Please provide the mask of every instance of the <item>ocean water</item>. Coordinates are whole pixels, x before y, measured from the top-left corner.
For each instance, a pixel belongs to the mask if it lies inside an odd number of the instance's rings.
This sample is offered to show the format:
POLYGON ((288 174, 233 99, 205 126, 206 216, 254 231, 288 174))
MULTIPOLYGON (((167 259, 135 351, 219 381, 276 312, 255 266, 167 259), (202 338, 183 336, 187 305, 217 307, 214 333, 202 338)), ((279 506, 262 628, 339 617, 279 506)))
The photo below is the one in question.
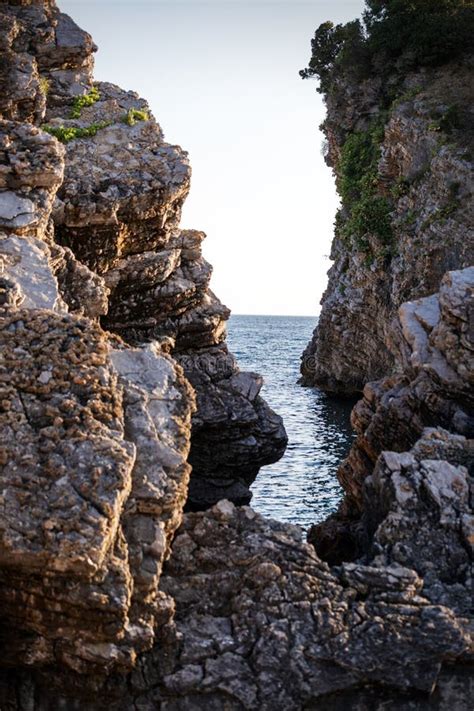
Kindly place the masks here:
POLYGON ((289 438, 288 448, 283 458, 275 464, 262 468, 252 488, 253 495, 252 506, 262 514, 286 522, 296 523, 307 529, 312 523, 321 521, 337 508, 342 492, 335 476, 338 465, 346 455, 354 438, 349 421, 352 404, 328 398, 324 393, 298 385, 300 356, 309 341, 317 319, 304 317, 252 316, 231 316, 228 328, 228 341, 231 351, 237 356, 241 370, 257 371, 264 377, 265 383, 261 393, 274 410, 283 417, 289 438))

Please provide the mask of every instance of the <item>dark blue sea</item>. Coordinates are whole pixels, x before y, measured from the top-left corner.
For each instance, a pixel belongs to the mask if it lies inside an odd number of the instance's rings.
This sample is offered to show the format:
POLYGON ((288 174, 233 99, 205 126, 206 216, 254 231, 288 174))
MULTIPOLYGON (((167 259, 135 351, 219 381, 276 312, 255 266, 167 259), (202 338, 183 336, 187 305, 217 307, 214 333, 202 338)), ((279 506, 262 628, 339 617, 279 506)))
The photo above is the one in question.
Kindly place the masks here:
POLYGON ((241 369, 254 371, 263 375, 265 382, 262 394, 269 404, 283 417, 289 438, 286 454, 278 463, 262 468, 252 488, 253 495, 252 506, 263 515, 287 522, 296 523, 305 528, 325 518, 336 509, 341 497, 341 490, 335 475, 338 465, 347 453, 353 438, 349 420, 351 406, 347 402, 331 399, 319 391, 298 386, 300 356, 309 341, 316 322, 316 318, 265 316, 231 316, 228 329, 228 342, 231 350, 237 357, 241 369))

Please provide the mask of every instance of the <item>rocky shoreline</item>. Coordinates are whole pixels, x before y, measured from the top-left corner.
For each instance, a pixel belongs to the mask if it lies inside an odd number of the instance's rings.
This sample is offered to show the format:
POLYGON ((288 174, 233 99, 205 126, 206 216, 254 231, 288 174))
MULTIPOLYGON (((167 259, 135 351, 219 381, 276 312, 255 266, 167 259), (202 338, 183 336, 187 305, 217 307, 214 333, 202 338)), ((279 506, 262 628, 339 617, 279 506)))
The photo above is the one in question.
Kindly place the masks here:
MULTIPOLYGON (((180 209, 189 189, 190 170, 184 150, 167 144, 144 99, 110 84, 92 82, 94 41, 49 0, 0 1, 0 318, 1 359, 0 540, 0 711, 248 709, 430 709, 467 711, 474 691, 472 592, 473 527, 472 372, 472 305, 474 270, 468 267, 465 203, 448 213, 448 224, 431 229, 433 274, 413 275, 413 234, 407 231, 403 241, 405 272, 398 264, 398 294, 383 311, 375 293, 387 293, 380 265, 354 273, 360 259, 335 240, 336 257, 314 351, 318 384, 332 392, 359 390, 371 379, 352 417, 358 438, 339 474, 346 493, 338 514, 314 530, 308 544, 297 527, 265 519, 248 507, 250 485, 261 466, 281 457, 287 442, 283 422, 260 397, 261 377, 240 371, 224 340, 228 311, 209 289, 211 269, 201 255, 202 232, 179 230, 180 209), (380 329, 361 358, 353 357, 359 345, 339 328, 347 318, 364 333, 361 311, 380 313, 380 329), (339 310, 334 293, 334 274, 346 273, 348 298, 339 310), (440 249, 452 233, 451 250, 440 249)), ((409 191, 400 210, 421 209, 455 179, 465 195, 469 162, 446 146, 435 155, 419 193, 409 191)), ((427 126, 420 119, 403 126, 398 112, 389 124, 392 136, 384 154, 387 175, 419 145, 427 126), (407 137, 414 125, 418 131, 411 144, 407 137)), ((335 123, 329 150, 338 151, 335 123)))

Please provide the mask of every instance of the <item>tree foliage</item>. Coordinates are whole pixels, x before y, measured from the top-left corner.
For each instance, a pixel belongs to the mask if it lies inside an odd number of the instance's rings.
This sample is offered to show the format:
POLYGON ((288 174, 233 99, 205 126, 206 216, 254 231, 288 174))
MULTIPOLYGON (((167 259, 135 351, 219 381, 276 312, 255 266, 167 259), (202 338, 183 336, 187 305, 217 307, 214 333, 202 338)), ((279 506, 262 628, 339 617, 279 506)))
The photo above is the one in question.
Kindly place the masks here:
POLYGON ((393 237, 390 215, 392 207, 389 199, 377 193, 377 169, 380 156, 380 148, 384 134, 383 124, 384 116, 380 115, 367 130, 350 134, 342 147, 337 173, 337 188, 349 216, 340 230, 341 236, 364 251, 368 249, 367 234, 376 235, 380 243, 389 246, 393 237))
POLYGON ((334 25, 330 22, 323 23, 317 30, 311 44, 312 54, 308 67, 300 72, 303 78, 318 77, 320 81, 319 91, 324 93, 330 90, 333 82, 340 74, 352 76, 356 79, 362 79, 375 74, 386 74, 398 67, 404 71, 423 66, 435 66, 456 58, 474 49, 474 0, 366 0, 366 9, 362 21, 357 20, 344 25, 334 25))

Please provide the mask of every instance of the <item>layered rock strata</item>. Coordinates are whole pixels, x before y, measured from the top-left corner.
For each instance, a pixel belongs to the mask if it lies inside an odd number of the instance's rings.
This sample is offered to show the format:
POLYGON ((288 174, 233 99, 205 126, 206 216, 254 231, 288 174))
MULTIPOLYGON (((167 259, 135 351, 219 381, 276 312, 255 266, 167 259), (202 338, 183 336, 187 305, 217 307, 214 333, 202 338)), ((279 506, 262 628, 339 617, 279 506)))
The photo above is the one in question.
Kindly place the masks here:
POLYGON ((64 180, 58 192, 53 214, 57 242, 71 249, 79 260, 103 278, 109 291, 108 310, 102 321, 105 328, 118 334, 129 343, 134 344, 158 340, 166 342, 196 390, 198 407, 193 424, 192 450, 190 456, 193 472, 189 494, 189 507, 203 508, 224 497, 244 504, 252 498, 249 489, 261 467, 282 457, 287 440, 281 418, 273 412, 259 395, 263 380, 256 374, 240 373, 237 364, 225 345, 225 322, 231 314, 208 288, 213 268, 202 258, 201 243, 205 236, 202 232, 179 229, 181 207, 189 189, 190 169, 186 154, 178 147, 165 144, 160 126, 153 120, 147 104, 131 92, 126 93, 111 84, 97 84, 100 97, 92 106, 83 108, 80 119, 54 118, 51 108, 49 126, 70 126, 105 125, 91 140, 70 141, 66 146, 66 164, 64 180), (123 118, 141 111, 146 118, 129 125, 123 118))
POLYGON ((469 386, 472 270, 453 271, 444 278, 439 296, 404 305, 393 338, 393 357, 400 365, 397 375, 371 390, 358 410, 358 439, 348 464, 350 526, 345 528, 354 551, 365 551, 358 560, 331 567, 301 537, 300 529, 264 519, 251 510, 222 501, 208 511, 183 515, 191 461, 194 465, 194 499, 200 505, 229 490, 237 502, 247 498, 247 486, 262 461, 271 459, 284 439, 280 421, 260 399, 260 377, 239 372, 224 343, 224 322, 229 314, 208 289, 210 270, 200 255, 202 233, 178 230, 179 212, 190 175, 183 151, 167 145, 143 101, 108 84, 91 91, 93 41, 49 2, 1 2, 3 42, 10 94, 0 95, 0 255, 1 424, 4 437, 0 454, 0 707, 6 711, 201 709, 428 709, 468 711, 473 690, 473 646, 469 588, 472 583, 472 492, 469 407, 473 404, 469 386), (48 131, 70 140, 62 147, 48 131), (192 391, 183 371, 196 389, 197 412, 192 391), (47 120, 48 132, 33 124, 47 120))
MULTIPOLYGON (((444 276, 439 294, 404 304, 400 309, 397 327, 393 329, 391 348, 400 373, 366 385, 363 398, 352 411, 352 423, 358 436, 347 458, 337 473, 346 494, 337 514, 311 530, 310 537, 320 554, 330 561, 345 560, 361 554, 367 546, 363 522, 368 507, 373 509, 374 503, 365 493, 365 480, 373 471, 383 451, 405 452, 413 447, 423 449, 421 438, 426 428, 434 428, 428 448, 433 464, 433 479, 445 477, 447 483, 451 476, 450 464, 468 467, 472 476, 474 466, 473 373, 474 332, 472 319, 474 298, 474 267, 460 271, 450 272, 444 276), (446 437, 451 446, 441 446, 446 437)), ((468 495, 464 510, 468 516, 471 503, 468 495)), ((453 499, 462 512, 461 500, 453 493, 453 499)), ((459 541, 463 540, 459 521, 459 541)), ((407 493, 412 486, 407 483, 407 493)))
POLYGON ((302 384, 319 387, 329 393, 345 396, 360 393, 367 382, 389 375, 397 367, 389 345, 393 321, 404 302, 437 293, 445 272, 470 266, 474 263, 473 204, 473 85, 471 59, 467 57, 464 62, 392 78, 384 82, 379 78, 368 79, 356 85, 348 79, 339 81, 326 97, 327 117, 322 127, 327 138, 326 161, 332 167, 345 202, 337 217, 331 256, 333 262, 317 328, 302 357, 302 384), (346 204, 355 189, 355 177, 363 168, 368 152, 373 152, 373 165, 367 166, 365 175, 373 182, 375 193, 356 209, 366 216, 366 227, 362 230, 346 204), (386 94, 391 90, 393 98, 389 101, 386 94))
POLYGON ((51 243, 47 211, 62 178, 63 152, 56 140, 33 127, 22 127, 25 141, 16 125, 5 121, 0 126, 5 158, 2 175, 7 189, 0 193, 2 208, 1 258, 0 361, 2 446, 1 451, 0 543, 1 655, 3 664, 59 664, 85 672, 116 668, 132 668, 138 652, 151 646, 157 621, 171 614, 171 601, 157 591, 157 582, 186 498, 189 469, 187 462, 193 397, 181 369, 155 345, 131 349, 118 340, 111 341, 96 322, 82 314, 99 309, 105 285, 63 249, 51 243), (83 297, 91 296, 91 302, 78 312, 68 307, 59 287, 58 272, 64 283, 74 286, 79 278, 83 297))
POLYGON ((199 413, 195 417, 192 454, 193 481, 189 494, 189 506, 201 508, 225 496, 241 503, 251 500, 249 488, 261 466, 281 458, 288 440, 281 420, 260 397, 261 378, 253 374, 241 374, 225 343, 225 323, 230 313, 208 288, 213 268, 202 258, 200 246, 204 233, 179 230, 180 210, 189 190, 191 172, 186 153, 179 147, 165 143, 162 131, 144 100, 109 83, 93 84, 93 53, 96 49, 90 36, 51 3, 29 3, 4 3, 5 82, 13 82, 17 88, 1 108, 3 117, 32 121, 65 142, 65 167, 52 212, 54 231, 54 255, 58 255, 58 244, 66 248, 56 272, 66 300, 74 309, 88 309, 90 317, 102 315, 102 325, 134 345, 158 340, 181 361, 198 394, 199 413), (89 269, 95 281, 95 298, 87 299, 74 285, 83 279, 84 266, 89 269))
POLYGON ((287 440, 282 423, 259 396, 260 376, 241 373, 225 345, 225 321, 230 314, 208 289, 211 269, 201 256, 202 233, 179 230, 180 208, 189 188, 190 168, 182 149, 168 145, 144 101, 109 84, 92 84, 93 54, 96 48, 91 38, 50 2, 4 2, 0 4, 2 54, 0 66, 0 252, 1 366, 0 545, 1 665, 57 666, 92 676, 133 668, 138 653, 152 647, 156 631, 172 617, 173 601, 157 588, 162 568, 189 494, 191 415, 196 411, 195 395, 172 351, 178 354, 191 377, 203 358, 217 365, 217 373, 194 378, 199 393, 198 438, 193 448, 200 506, 215 502, 223 491, 245 502, 250 499, 249 487, 261 465, 281 456, 287 440), (215 429, 220 428, 219 446, 211 446, 215 429))
MULTIPOLYGON (((472 397, 472 265, 474 261, 472 135, 473 102, 472 57, 464 55, 457 62, 402 74, 403 61, 393 65, 389 77, 373 65, 370 77, 355 84, 350 71, 335 73, 326 82, 327 117, 322 127, 327 139, 326 160, 333 169, 343 206, 337 216, 331 256, 333 260, 318 326, 302 358, 302 381, 336 395, 364 394, 350 417, 357 437, 348 457, 337 471, 345 496, 336 514, 310 531, 309 537, 322 557, 332 563, 353 560, 372 551, 377 504, 385 516, 389 512, 383 497, 403 499, 401 491, 406 485, 406 504, 409 508, 411 487, 421 487, 417 496, 430 498, 430 479, 451 481, 451 466, 467 465, 472 475, 473 402, 472 397), (372 483, 380 480, 381 459, 386 451, 406 454, 420 445, 434 462, 426 470, 411 453, 391 464, 397 467, 401 490, 381 493, 372 483), (427 429, 432 431, 429 438, 422 439, 427 429)), ((440 557, 463 561, 457 574, 452 566, 444 576, 461 583, 467 596, 470 582, 469 564, 457 551, 469 545, 460 519, 451 524, 457 532, 440 557)), ((412 520, 438 519, 437 503, 432 501, 426 510, 417 504, 412 520)), ((406 548, 406 561, 425 575, 424 563, 406 548)), ((460 512, 469 517, 472 503, 468 496, 463 503, 451 492, 460 512)), ((394 550, 400 552, 404 547, 392 530, 394 550)))

